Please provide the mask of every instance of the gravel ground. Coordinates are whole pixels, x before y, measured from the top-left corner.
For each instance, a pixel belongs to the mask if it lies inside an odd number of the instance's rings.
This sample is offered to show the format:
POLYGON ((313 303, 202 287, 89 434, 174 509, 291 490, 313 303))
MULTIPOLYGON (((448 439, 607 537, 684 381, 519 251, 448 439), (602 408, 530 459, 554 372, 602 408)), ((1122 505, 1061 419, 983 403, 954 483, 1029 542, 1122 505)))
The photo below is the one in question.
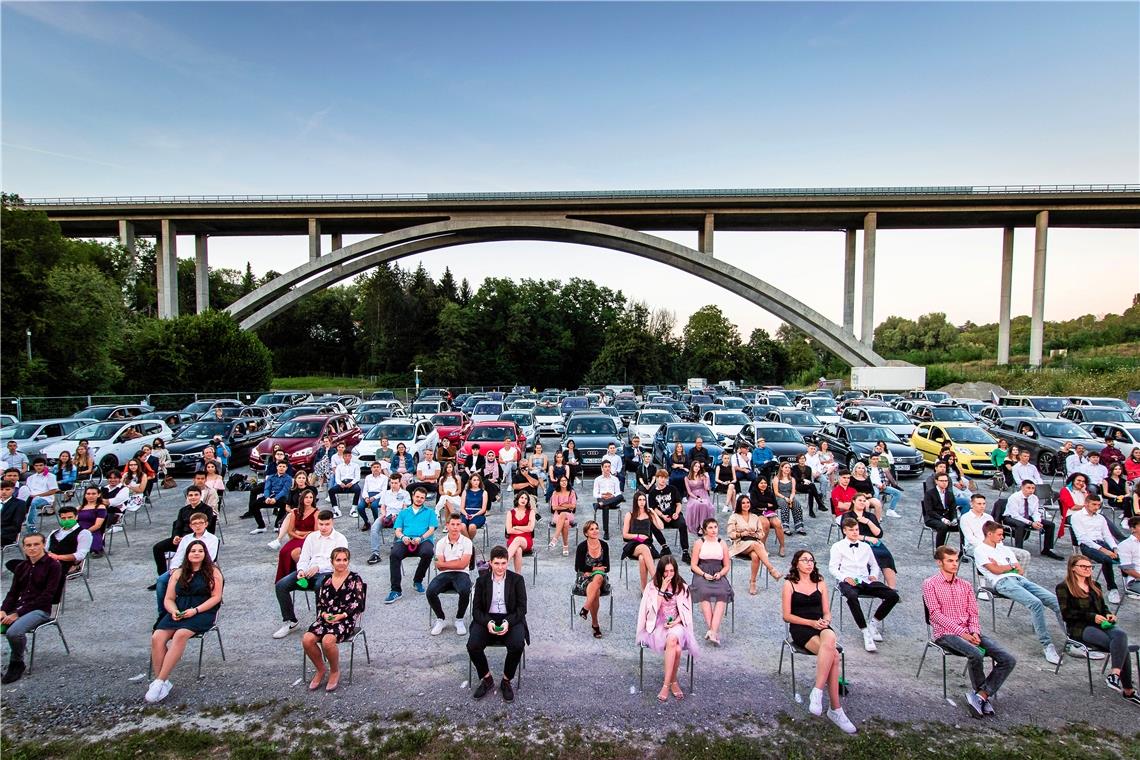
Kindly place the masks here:
MULTIPOLYGON (((252 521, 235 519, 244 509, 245 494, 233 494, 220 557, 227 581, 221 625, 227 660, 222 662, 215 638, 206 639, 202 681, 193 679, 198 646, 193 641, 175 674, 167 706, 182 715, 274 700, 297 705, 315 716, 353 720, 408 712, 492 716, 503 713, 634 730, 656 727, 664 716, 685 726, 747 713, 764 722, 785 713, 797 721, 818 721, 793 700, 786 660, 783 675, 776 674, 784 627, 780 617, 778 583, 748 597, 746 565, 739 563, 734 574, 738 603, 734 633, 724 626, 721 649, 703 648, 697 662, 694 692, 681 703, 658 704, 654 697, 662 676, 659 655, 646 654, 645 692, 638 689, 638 648, 633 644, 638 597, 636 567, 628 590, 614 571, 614 627, 609 632, 603 603, 603 640, 596 640, 579 620, 570 631, 569 604, 573 558, 540 550, 537 583, 532 583, 530 559, 525 566, 532 642, 515 704, 506 706, 497 694, 473 703, 468 693, 465 642, 450 627, 439 637, 428 636, 427 602, 410 586, 411 565, 407 563, 404 599, 390 606, 381 603, 388 590, 387 562, 367 567, 368 541, 349 513, 336 522, 353 552, 353 566, 371 586, 364 622, 371 653, 370 665, 358 645, 353 685, 344 682, 336 694, 309 694, 300 682, 300 633, 277 641, 270 636, 280 623, 272 586, 276 553, 264 545, 271 535, 248 536, 252 521)), ((150 545, 164 535, 181 501, 170 491, 159 498, 150 526, 142 515, 128 547, 116 537, 113 572, 102 559, 94 562, 91 582, 93 603, 73 581, 61 620, 72 654, 67 658, 54 631, 40 637, 35 672, 3 690, 6 712, 5 733, 18 737, 48 725, 81 720, 97 705, 104 715, 135 714, 145 692, 149 634, 154 618, 154 594, 144 589, 154 580, 150 545)), ((918 586, 934 571, 928 544, 915 549, 919 526, 919 481, 905 481, 900 519, 888 519, 884 529, 898 565, 902 602, 887 620, 886 637, 876 654, 866 653, 848 615, 840 640, 847 650, 848 714, 857 723, 875 718, 892 721, 970 723, 962 695, 967 683, 958 660, 949 662, 950 705, 941 699, 940 658, 928 657, 920 680, 914 679, 926 634, 918 586)), ((1094 696, 1089 698, 1083 661, 1067 661, 1057 676, 1043 659, 1025 610, 1017 607, 1009 619, 998 613, 997 636, 1020 660, 997 701, 998 724, 1030 723, 1052 728, 1076 720, 1127 732, 1136 728, 1138 713, 1094 675, 1094 696)), ((789 537, 787 557, 775 563, 784 568, 795 549, 805 545, 826 562, 827 518, 807 519, 809 536, 789 537)), ((1038 558, 1035 550, 1029 577, 1050 588, 1062 578, 1064 563, 1038 558)), ((1122 610, 1122 626, 1140 636, 1140 604, 1128 601, 1122 610)), ((813 672, 812 660, 799 661, 798 687, 805 700, 813 672)), ((501 531, 503 512, 493 511, 491 528, 501 531)), ((502 651, 491 650, 492 669, 501 667, 502 651)), ((443 596, 445 609, 454 612, 454 597, 443 596)), ((546 520, 539 523, 537 538, 546 537, 546 520)), ((619 555, 620 542, 611 542, 611 556, 619 555)), ((989 610, 983 607, 983 623, 989 631, 989 610)), ((307 613, 298 597, 299 616, 307 613)))

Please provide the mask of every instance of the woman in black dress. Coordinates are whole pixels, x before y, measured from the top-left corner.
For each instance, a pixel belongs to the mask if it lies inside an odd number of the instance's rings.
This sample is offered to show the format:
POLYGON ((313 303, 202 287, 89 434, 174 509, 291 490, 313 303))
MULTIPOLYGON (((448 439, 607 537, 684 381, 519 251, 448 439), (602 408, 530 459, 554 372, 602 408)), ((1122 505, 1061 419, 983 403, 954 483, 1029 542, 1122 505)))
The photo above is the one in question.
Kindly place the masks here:
POLYGON ((816 655, 816 676, 814 686, 809 695, 809 710, 814 715, 822 715, 824 688, 828 689, 831 706, 827 716, 844 730, 853 733, 855 729, 845 715, 840 700, 841 659, 837 647, 836 635, 830 627, 830 620, 827 585, 816 565, 814 555, 808 550, 798 550, 794 555, 782 592, 782 612, 784 621, 789 624, 789 633, 795 645, 816 655))
POLYGON ((640 490, 634 493, 632 510, 624 515, 622 533, 626 542, 621 553, 622 559, 631 559, 637 561, 640 574, 641 589, 644 590, 648 578, 653 572, 656 561, 661 555, 658 549, 654 546, 652 535, 654 526, 659 532, 663 530, 663 523, 656 513, 649 509, 647 494, 640 490))
POLYGON ((818 503, 820 512, 827 514, 828 511, 816 486, 811 467, 806 464, 806 455, 802 454, 797 457, 797 462, 792 468, 792 474, 796 482, 796 493, 806 493, 810 517, 816 517, 815 507, 818 503))
POLYGON ((608 574, 610 564, 608 543, 600 539, 600 527, 596 521, 590 519, 583 527, 583 533, 586 537, 577 547, 575 563, 576 580, 573 594, 586 597, 578 616, 584 620, 591 617, 594 638, 602 638, 598 617, 601 596, 611 593, 608 574))
POLYGON ((318 690, 326 672, 324 661, 326 657, 329 665, 326 692, 332 692, 337 689, 340 677, 338 644, 347 641, 355 634, 358 621, 365 608, 366 598, 366 587, 359 575, 349 570, 350 554, 348 548, 338 547, 330 553, 333 572, 317 592, 317 618, 301 639, 305 654, 314 665, 316 673, 309 685, 309 691, 318 690))

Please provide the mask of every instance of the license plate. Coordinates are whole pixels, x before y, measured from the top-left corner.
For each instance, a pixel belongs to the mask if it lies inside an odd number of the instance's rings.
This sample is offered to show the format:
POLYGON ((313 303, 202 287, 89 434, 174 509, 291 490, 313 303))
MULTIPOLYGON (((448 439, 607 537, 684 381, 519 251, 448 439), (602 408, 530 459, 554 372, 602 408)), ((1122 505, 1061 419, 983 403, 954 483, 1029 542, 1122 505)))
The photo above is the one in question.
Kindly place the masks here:
POLYGON ((900 464, 896 467, 901 471, 909 472, 916 467, 911 465, 905 464, 900 464))
POLYGON ((583 463, 587 465, 591 465, 600 464, 603 460, 600 458, 584 458, 583 463))

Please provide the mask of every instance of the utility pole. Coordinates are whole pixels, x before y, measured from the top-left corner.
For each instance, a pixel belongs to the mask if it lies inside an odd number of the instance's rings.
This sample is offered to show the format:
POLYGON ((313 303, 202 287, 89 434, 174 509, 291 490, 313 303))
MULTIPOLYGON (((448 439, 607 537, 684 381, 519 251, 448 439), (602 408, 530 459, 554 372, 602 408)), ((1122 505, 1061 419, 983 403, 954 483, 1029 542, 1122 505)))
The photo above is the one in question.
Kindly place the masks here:
POLYGON ((422 372, 418 365, 414 370, 415 378, 416 397, 418 398, 420 387, 420 376, 422 372))
POLYGON ((29 364, 31 363, 32 359, 32 343, 31 341, 32 333, 29 327, 26 330, 26 344, 27 356, 29 364))

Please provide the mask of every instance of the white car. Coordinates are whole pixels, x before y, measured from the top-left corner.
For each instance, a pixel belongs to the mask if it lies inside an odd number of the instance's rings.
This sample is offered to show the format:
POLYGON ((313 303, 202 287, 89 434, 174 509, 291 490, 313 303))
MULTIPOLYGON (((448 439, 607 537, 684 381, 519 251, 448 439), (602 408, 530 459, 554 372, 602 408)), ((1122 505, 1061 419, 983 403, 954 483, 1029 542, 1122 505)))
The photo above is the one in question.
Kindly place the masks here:
POLYGON ((498 420, 500 415, 504 413, 505 409, 502 402, 488 400, 477 403, 473 409, 471 415, 472 423, 492 421, 498 420))
POLYGON ((639 412, 629 425, 629 433, 631 440, 634 435, 640 438, 640 448, 643 452, 652 450, 654 437, 657 431, 665 424, 680 422, 681 420, 673 413, 658 409, 647 409, 639 412))
POLYGON ((524 398, 520 399, 517 399, 512 402, 508 411, 522 410, 523 411, 533 411, 538 403, 535 399, 529 398, 524 398))
POLYGON ((544 404, 540 403, 532 410, 538 435, 556 436, 561 437, 565 431, 565 422, 558 404, 544 404))
POLYGON ((353 449, 353 455, 366 466, 370 466, 371 462, 375 460, 376 451, 380 448, 382 438, 387 436, 391 450, 396 451, 398 444, 403 443, 418 465, 423 453, 430 448, 433 452, 439 443, 439 435, 429 420, 414 420, 408 417, 387 419, 368 430, 360 441, 353 449))
POLYGON ((1088 422, 1080 425, 1080 426, 1102 442, 1110 434, 1115 440, 1115 445, 1126 459, 1130 457, 1133 449, 1140 448, 1140 423, 1106 422, 1088 422))
POLYGON ((79 440, 89 440, 89 453, 103 471, 120 468, 140 450, 144 444, 151 444, 155 438, 170 440, 174 434, 164 421, 154 420, 122 420, 111 422, 99 422, 82 427, 59 441, 44 448, 41 455, 53 465, 63 450, 74 452, 79 440))
POLYGON ((44 448, 61 440, 66 436, 81 428, 98 421, 90 418, 53 418, 16 423, 0 429, 0 440, 4 445, 10 440, 16 440, 20 451, 31 460, 40 455, 44 448))
POLYGON ((731 446, 742 429, 752 421, 742 411, 722 410, 713 410, 705 413, 701 419, 714 433, 717 439, 716 443, 722 446, 731 446))
POLYGON ((513 409, 507 411, 500 415, 498 419, 502 421, 506 421, 515 422, 524 436, 529 450, 538 439, 537 424, 534 416, 531 412, 523 410, 513 409))
POLYGON ((837 405, 835 401, 829 397, 813 396, 806 396, 798 402, 798 407, 803 410, 808 411, 815 415, 819 420, 825 424, 836 423, 840 421, 840 417, 837 409, 837 405))
POLYGON ((410 417, 418 421, 423 420, 427 420, 435 415, 449 410, 448 404, 439 398, 416 401, 411 404, 410 417))

